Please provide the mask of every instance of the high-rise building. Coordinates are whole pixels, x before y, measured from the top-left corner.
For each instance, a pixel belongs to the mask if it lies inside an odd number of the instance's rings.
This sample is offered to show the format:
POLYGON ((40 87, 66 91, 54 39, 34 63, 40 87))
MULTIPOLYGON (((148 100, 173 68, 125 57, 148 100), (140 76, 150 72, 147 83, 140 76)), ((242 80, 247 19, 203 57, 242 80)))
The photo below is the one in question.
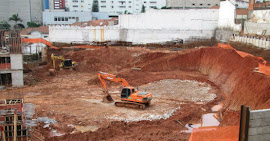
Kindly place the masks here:
POLYGON ((220 0, 167 0, 166 8, 167 7, 169 7, 174 9, 178 9, 187 8, 187 9, 192 8, 207 8, 215 6, 219 6, 220 2, 220 0))
POLYGON ((69 11, 82 11, 105 12, 109 14, 111 16, 117 16, 120 14, 136 14, 141 13, 143 4, 146 10, 150 8, 160 9, 161 7, 166 6, 166 0, 68 0, 68 7, 69 11), (96 8, 92 9, 94 8, 92 7, 98 7, 96 8))
POLYGON ((54 9, 65 9, 65 0, 53 0, 54 5, 54 9))
MULTIPOLYGON (((10 16, 11 17, 14 14, 18 14, 21 19, 23 20, 20 24, 26 27, 27 27, 27 22, 31 22, 42 23, 42 8, 43 10, 42 3, 43 3, 42 0, 0 0, 0 21, 4 21, 2 20, 8 21, 10 16)), ((9 23, 13 25, 15 23, 11 21, 9 23)))
POLYGON ((77 12, 88 12, 86 11, 92 12, 92 6, 93 0, 68 0, 68 7, 69 11, 75 12, 79 11, 77 12))

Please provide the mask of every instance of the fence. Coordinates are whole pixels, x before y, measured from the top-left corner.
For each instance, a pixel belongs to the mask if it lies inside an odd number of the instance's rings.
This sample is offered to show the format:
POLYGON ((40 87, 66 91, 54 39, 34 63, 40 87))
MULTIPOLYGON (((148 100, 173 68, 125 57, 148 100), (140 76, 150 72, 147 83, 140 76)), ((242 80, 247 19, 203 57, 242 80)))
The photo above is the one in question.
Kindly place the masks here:
POLYGON ((241 35, 235 35, 235 34, 231 37, 231 41, 240 42, 248 44, 251 44, 258 47, 263 48, 267 50, 270 50, 270 38, 264 37, 253 36, 241 35))

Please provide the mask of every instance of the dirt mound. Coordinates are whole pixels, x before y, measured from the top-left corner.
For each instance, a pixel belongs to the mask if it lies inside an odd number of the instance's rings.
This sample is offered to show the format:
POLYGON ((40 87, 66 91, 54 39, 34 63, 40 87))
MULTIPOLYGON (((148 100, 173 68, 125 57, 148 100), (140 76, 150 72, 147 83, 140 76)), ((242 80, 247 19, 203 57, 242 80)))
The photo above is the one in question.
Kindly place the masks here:
POLYGON ((159 72, 181 70, 198 71, 204 74, 209 76, 209 80, 219 86, 224 92, 227 97, 225 102, 225 106, 231 109, 235 110, 239 110, 241 104, 245 104, 249 106, 254 109, 266 108, 270 106, 270 91, 269 87, 270 81, 269 77, 263 74, 253 72, 254 68, 258 67, 258 63, 261 63, 261 61, 255 57, 249 56, 243 58, 239 55, 232 49, 212 48, 200 48, 202 49, 195 50, 189 53, 178 55, 180 54, 173 54, 157 53, 159 54, 151 53, 147 54, 145 58, 140 62, 137 65, 141 67, 143 71, 159 72))

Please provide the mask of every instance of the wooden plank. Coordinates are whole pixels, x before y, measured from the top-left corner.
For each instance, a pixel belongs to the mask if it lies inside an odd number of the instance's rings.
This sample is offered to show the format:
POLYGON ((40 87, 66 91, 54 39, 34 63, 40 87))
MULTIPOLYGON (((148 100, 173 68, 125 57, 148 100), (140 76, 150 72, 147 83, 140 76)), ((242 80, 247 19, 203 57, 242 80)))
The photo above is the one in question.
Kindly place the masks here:
POLYGON ((246 122, 245 126, 246 124, 245 131, 245 141, 248 141, 249 129, 250 113, 250 107, 247 107, 246 110, 246 122))
POLYGON ((252 110, 250 115, 250 119, 257 119, 270 118, 270 109, 264 109, 262 110, 252 110))
POLYGON ((270 126, 265 126, 263 127, 259 127, 251 128, 249 129, 249 133, 248 134, 252 136, 253 135, 268 134, 270 134, 270 126))
POLYGON ((252 128, 255 127, 270 126, 270 118, 266 118, 262 119, 251 119, 250 122, 249 126, 252 128))
POLYGON ((261 134, 263 135, 259 135, 249 136, 249 141, 270 141, 270 134, 261 134))

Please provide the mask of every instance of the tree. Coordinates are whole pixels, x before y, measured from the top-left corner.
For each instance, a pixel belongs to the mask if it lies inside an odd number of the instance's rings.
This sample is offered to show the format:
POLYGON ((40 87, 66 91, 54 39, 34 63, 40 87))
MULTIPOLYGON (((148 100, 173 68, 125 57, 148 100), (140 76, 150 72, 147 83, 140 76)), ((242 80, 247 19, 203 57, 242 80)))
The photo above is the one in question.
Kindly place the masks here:
POLYGON ((145 13, 145 6, 143 4, 142 7, 141 13, 145 13))
POLYGON ((92 12, 99 12, 98 4, 98 0, 93 0, 92 12))
POLYGON ((161 7, 161 9, 171 9, 171 7, 168 7, 165 6, 161 7))
POLYGON ((41 25, 34 22, 27 22, 27 26, 30 27, 37 27, 41 26, 41 25))
POLYGON ((17 23, 20 22, 24 21, 18 16, 18 12, 17 14, 13 14, 9 19, 9 21, 14 21, 15 23, 14 27, 17 28, 18 28, 18 27, 17 23))
POLYGON ((0 24, 0 29, 3 30, 9 30, 11 26, 10 25, 7 21, 1 21, 0 24))

